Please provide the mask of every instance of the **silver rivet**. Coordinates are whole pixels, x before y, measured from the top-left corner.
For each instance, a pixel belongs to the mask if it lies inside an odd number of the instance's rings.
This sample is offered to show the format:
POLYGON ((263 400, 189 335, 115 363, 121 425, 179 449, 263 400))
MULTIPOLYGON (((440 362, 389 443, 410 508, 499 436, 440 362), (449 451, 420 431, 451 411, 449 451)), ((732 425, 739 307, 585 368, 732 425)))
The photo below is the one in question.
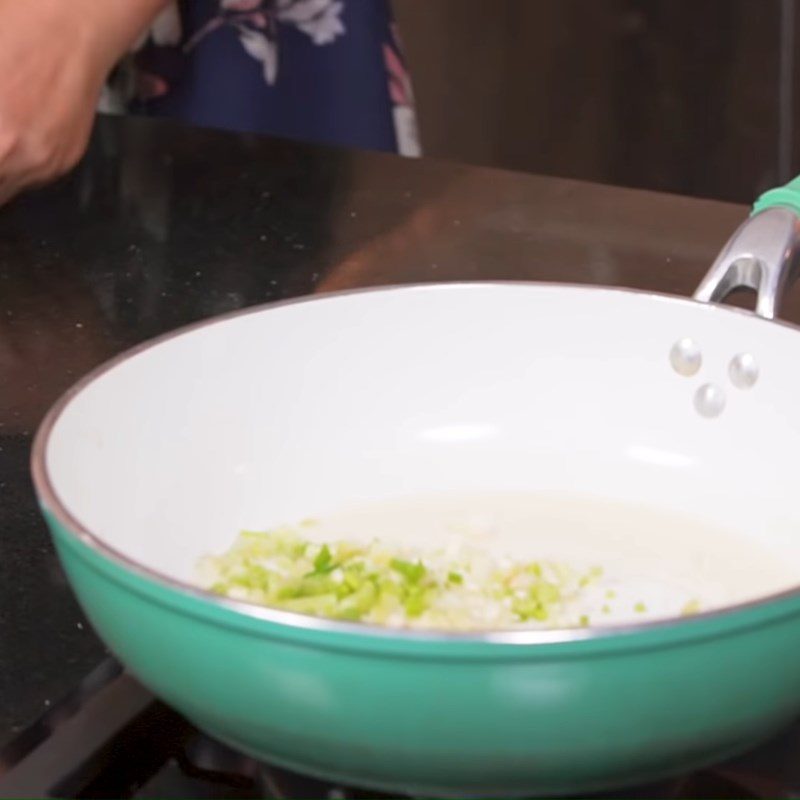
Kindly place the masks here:
POLYGON ((695 408, 699 414, 707 418, 713 418, 719 416, 724 408, 725 404, 725 395, 723 390, 719 386, 712 384, 703 384, 696 392, 694 398, 694 404, 695 408))
POLYGON ((670 350, 670 361, 673 368, 678 374, 688 377, 695 375, 700 369, 702 362, 702 355, 699 347, 695 341, 688 337, 684 337, 677 341, 670 350))
POLYGON ((748 353, 739 353, 731 361, 729 365, 729 373, 730 379, 734 386, 740 389, 747 389, 752 387, 757 381, 759 374, 759 369, 754 357, 748 353))

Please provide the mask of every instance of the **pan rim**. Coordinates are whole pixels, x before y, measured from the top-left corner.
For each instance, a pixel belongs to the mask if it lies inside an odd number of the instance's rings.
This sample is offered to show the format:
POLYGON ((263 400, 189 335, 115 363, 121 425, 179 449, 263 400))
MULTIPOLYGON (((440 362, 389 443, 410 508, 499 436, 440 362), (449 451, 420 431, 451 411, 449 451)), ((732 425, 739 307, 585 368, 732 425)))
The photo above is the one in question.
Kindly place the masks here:
POLYGON ((52 432, 68 406, 90 385, 131 359, 170 341, 200 330, 240 318, 290 306, 330 301, 357 295, 510 287, 519 287, 586 292, 601 295, 632 295, 686 307, 707 309, 707 313, 732 314, 799 333, 800 326, 781 320, 767 320, 745 309, 712 303, 703 303, 687 297, 642 289, 549 281, 505 280, 475 280, 402 283, 368 286, 318 294, 309 294, 247 307, 189 323, 127 348, 89 371, 62 394, 50 408, 37 429, 32 448, 30 466, 34 487, 40 504, 76 542, 84 545, 101 558, 126 572, 168 591, 247 618, 287 628, 330 634, 355 635, 374 639, 447 644, 470 644, 541 645, 603 640, 640 633, 687 628, 800 597, 800 586, 685 617, 577 628, 535 629, 515 628, 469 631, 397 628, 331 619, 270 607, 218 595, 141 563, 108 544, 75 516, 56 492, 48 469, 46 456, 52 432))

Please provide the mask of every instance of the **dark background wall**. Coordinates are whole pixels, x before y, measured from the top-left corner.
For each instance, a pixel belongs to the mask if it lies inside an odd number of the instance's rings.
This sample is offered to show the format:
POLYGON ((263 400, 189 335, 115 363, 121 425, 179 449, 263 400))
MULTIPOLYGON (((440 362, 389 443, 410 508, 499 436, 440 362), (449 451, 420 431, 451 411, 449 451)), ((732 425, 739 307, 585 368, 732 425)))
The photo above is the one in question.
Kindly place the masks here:
POLYGON ((763 189, 800 171, 800 125, 793 124, 800 107, 797 73, 800 55, 794 56, 800 0, 394 0, 395 11, 414 80, 425 155, 521 170, 746 202, 763 189))

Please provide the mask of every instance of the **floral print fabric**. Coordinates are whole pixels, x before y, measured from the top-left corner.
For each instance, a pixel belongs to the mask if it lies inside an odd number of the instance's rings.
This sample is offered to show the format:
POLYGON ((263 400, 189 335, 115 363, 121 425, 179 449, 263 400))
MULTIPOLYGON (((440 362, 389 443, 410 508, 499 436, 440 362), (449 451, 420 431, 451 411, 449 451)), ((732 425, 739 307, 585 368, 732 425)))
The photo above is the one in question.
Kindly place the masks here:
POLYGON ((395 151, 405 155, 419 155, 412 87, 386 0, 186 0, 168 6, 136 45, 131 59, 116 73, 103 98, 103 109, 178 117, 197 124, 271 134, 338 145, 395 151))

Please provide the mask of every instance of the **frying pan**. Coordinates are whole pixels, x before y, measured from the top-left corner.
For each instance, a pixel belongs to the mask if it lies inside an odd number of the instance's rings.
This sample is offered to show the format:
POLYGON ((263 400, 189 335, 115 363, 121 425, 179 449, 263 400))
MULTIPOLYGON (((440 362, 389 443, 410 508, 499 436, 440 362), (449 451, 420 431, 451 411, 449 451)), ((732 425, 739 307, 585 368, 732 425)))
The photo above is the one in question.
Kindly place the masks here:
POLYGON ((374 289, 278 303, 203 322, 128 351, 80 381, 48 414, 35 440, 32 469, 39 500, 70 583, 97 632, 137 678, 207 732, 245 753, 316 776, 389 791, 438 796, 504 797, 584 792, 648 781, 731 756, 772 733, 800 713, 800 587, 684 618, 585 628, 475 632, 396 630, 311 617, 214 596, 191 583, 191 568, 199 555, 224 549, 241 528, 289 521, 362 502, 429 492, 564 490, 683 513, 736 532, 793 563, 800 533, 796 462, 800 447, 800 329, 771 319, 797 257, 800 232, 797 184, 768 192, 722 251, 692 299, 610 289, 529 283, 463 283, 374 289), (742 286, 757 291, 756 313, 717 304, 742 286))

